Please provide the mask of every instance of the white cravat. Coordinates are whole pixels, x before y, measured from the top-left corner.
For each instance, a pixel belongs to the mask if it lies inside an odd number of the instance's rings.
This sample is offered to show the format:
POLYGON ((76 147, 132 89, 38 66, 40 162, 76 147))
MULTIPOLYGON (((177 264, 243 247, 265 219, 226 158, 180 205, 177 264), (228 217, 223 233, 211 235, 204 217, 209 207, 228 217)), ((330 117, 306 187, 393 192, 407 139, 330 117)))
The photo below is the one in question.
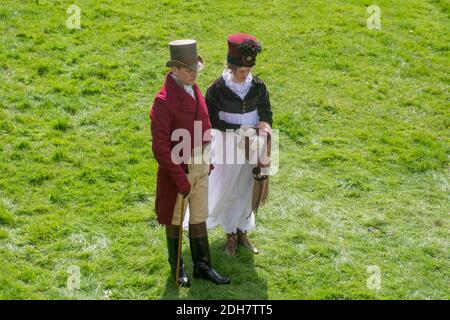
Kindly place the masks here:
POLYGON ((232 79, 232 75, 231 71, 227 69, 223 72, 222 76, 225 82, 226 86, 232 90, 235 93, 243 100, 250 89, 252 82, 253 77, 251 73, 249 73, 245 80, 243 82, 239 83, 233 81, 232 79))

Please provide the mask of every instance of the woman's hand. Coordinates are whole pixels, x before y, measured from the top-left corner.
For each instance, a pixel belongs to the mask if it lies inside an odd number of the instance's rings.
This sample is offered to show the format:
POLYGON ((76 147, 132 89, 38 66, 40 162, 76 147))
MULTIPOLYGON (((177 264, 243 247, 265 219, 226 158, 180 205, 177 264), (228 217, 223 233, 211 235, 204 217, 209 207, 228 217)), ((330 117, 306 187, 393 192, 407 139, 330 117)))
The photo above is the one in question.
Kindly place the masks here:
POLYGON ((261 122, 260 121, 256 127, 257 128, 271 134, 272 133, 272 129, 269 123, 262 121, 261 122))

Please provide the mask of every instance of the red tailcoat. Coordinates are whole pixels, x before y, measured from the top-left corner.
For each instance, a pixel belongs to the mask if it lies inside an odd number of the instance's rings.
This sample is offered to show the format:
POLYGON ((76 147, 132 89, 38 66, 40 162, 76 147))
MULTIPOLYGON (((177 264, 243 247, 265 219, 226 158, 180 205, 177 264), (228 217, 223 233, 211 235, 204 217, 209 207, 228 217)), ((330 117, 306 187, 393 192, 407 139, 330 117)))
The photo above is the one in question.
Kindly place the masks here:
MULTIPOLYGON (((153 105, 150 111, 152 142, 152 149, 158 165, 155 207, 159 223, 166 225, 170 225, 172 220, 177 194, 190 191, 190 185, 186 176, 185 172, 187 165, 183 163, 179 164, 173 163, 171 157, 172 148, 180 142, 178 141, 171 141, 172 132, 176 129, 181 128, 188 130, 191 136, 191 150, 194 145, 194 120, 202 121, 202 138, 206 130, 210 130, 211 126, 205 101, 197 85, 194 85, 194 92, 197 99, 194 99, 180 86, 174 81, 169 73, 166 78, 164 85, 155 97, 153 105)), ((201 140, 203 144, 208 143, 210 139, 210 135, 208 135, 206 141, 201 140)))

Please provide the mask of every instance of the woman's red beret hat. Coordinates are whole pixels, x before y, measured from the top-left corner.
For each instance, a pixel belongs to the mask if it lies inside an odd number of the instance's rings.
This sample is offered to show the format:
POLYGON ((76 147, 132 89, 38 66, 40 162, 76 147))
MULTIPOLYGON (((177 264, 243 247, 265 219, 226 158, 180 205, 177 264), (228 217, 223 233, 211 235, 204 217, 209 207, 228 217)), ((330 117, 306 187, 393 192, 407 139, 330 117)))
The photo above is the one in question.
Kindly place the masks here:
POLYGON ((256 58, 257 54, 261 51, 261 46, 257 39, 253 36, 248 34, 242 33, 236 33, 231 35, 227 37, 228 43, 228 47, 227 62, 234 65, 241 66, 250 67, 254 66, 256 62, 256 58))

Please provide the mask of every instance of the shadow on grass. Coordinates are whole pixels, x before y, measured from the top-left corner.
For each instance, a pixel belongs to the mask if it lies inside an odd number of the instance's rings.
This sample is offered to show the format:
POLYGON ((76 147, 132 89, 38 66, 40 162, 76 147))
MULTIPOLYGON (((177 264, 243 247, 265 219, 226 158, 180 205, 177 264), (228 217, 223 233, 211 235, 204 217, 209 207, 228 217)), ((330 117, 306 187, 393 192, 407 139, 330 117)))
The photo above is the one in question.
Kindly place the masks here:
POLYGON ((227 256, 224 251, 224 247, 225 235, 223 239, 210 241, 210 248, 213 265, 217 272, 231 278, 231 284, 227 285, 217 285, 206 280, 193 278, 192 262, 188 248, 190 246, 184 243, 183 257, 186 269, 191 279, 191 284, 190 288, 175 289, 175 280, 170 274, 167 276, 166 285, 163 293, 160 299, 179 300, 196 300, 207 299, 211 300, 218 299, 267 299, 267 283, 265 279, 259 277, 255 267, 255 260, 258 256, 253 254, 244 248, 239 246, 236 256, 232 257, 227 256))

